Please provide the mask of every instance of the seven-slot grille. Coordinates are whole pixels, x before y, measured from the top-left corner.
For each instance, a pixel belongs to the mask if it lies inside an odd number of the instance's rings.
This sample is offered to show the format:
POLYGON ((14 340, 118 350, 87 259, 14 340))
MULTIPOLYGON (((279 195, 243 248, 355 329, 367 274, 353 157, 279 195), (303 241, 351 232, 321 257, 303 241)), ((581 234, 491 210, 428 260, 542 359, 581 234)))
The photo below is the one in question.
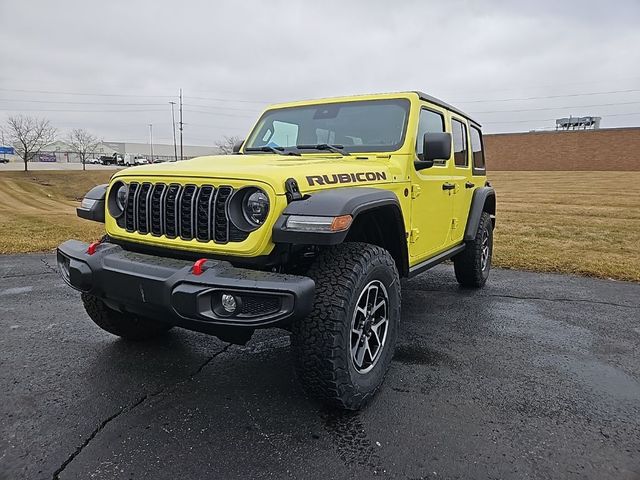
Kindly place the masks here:
POLYGON ((239 242, 245 240, 249 234, 236 228, 229 220, 227 213, 227 205, 233 193, 233 188, 229 186, 218 186, 206 185, 198 186, 191 184, 184 185, 142 182, 130 182, 124 215, 118 219, 118 225, 130 232, 137 232, 141 234, 164 235, 170 238, 180 238, 184 240, 196 239, 205 242, 212 241, 216 243, 239 242))

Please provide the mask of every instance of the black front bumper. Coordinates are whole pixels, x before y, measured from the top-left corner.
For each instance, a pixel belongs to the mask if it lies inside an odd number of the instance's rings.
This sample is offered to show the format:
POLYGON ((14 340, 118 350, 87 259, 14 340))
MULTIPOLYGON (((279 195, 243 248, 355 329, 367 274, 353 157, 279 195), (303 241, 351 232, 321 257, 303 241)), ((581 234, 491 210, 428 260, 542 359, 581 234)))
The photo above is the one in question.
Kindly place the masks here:
POLYGON ((236 268, 227 261, 208 260, 201 274, 195 275, 192 270, 194 263, 189 261, 130 252, 117 245, 107 243, 99 244, 93 255, 88 253, 88 244, 70 239, 58 247, 57 258, 61 273, 66 282, 74 288, 102 299, 113 309, 136 314, 192 330, 215 334, 220 327, 243 327, 251 329, 259 327, 285 325, 309 314, 312 308, 315 286, 314 281, 307 277, 236 268), (236 301, 236 310, 232 313, 225 311, 221 304, 222 294, 232 295, 236 301))

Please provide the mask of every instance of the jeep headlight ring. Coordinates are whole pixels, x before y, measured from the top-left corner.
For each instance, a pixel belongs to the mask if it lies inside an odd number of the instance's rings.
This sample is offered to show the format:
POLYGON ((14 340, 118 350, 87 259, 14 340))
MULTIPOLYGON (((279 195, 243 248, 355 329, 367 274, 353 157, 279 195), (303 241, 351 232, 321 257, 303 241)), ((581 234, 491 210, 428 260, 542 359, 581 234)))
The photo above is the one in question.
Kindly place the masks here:
POLYGON ((243 198, 242 210, 244 215, 248 222, 258 226, 262 225, 266 220, 269 210, 269 200, 267 195, 262 190, 256 189, 255 191, 246 193, 243 198))
POLYGON ((268 217, 270 209, 270 203, 268 195, 261 189, 257 187, 245 187, 235 192, 229 203, 228 210, 229 217, 233 224, 239 229, 245 232, 250 232, 255 230, 264 224, 268 217))
POLYGON ((121 217, 124 213, 129 190, 128 185, 121 181, 116 181, 109 191, 108 204, 108 208, 110 215, 116 219, 121 217))

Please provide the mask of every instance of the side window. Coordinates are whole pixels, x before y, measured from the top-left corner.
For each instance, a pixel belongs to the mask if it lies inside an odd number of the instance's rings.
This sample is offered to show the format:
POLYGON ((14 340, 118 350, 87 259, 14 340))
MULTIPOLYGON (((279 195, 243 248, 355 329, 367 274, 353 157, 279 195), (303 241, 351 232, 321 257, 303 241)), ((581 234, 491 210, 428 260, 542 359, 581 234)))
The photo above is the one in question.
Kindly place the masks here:
MULTIPOLYGON (((422 108, 420 113, 416 145, 416 151, 419 156, 423 153, 423 137, 425 133, 434 133, 445 132, 443 115, 442 115, 434 111, 422 108)), ((446 165, 446 160, 436 160, 433 165, 446 165)))
POLYGON ((468 156, 467 137, 466 126, 461 122, 455 119, 452 119, 452 132, 454 152, 454 161, 456 167, 466 167, 468 164, 468 156))
POLYGON ((471 126, 471 137, 471 144, 473 163, 473 168, 481 170, 485 169, 485 163, 483 147, 481 135, 480 131, 475 127, 471 126))

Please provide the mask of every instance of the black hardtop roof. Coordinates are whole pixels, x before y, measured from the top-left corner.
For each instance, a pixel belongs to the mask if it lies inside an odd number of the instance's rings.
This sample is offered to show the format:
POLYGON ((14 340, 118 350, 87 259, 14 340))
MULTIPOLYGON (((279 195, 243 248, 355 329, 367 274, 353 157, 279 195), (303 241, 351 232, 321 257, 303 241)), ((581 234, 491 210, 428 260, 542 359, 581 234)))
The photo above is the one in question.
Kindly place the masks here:
POLYGON ((420 91, 414 91, 421 99, 442 107, 464 117, 476 125, 480 126, 482 125, 467 114, 453 106, 437 98, 427 94, 420 91))

